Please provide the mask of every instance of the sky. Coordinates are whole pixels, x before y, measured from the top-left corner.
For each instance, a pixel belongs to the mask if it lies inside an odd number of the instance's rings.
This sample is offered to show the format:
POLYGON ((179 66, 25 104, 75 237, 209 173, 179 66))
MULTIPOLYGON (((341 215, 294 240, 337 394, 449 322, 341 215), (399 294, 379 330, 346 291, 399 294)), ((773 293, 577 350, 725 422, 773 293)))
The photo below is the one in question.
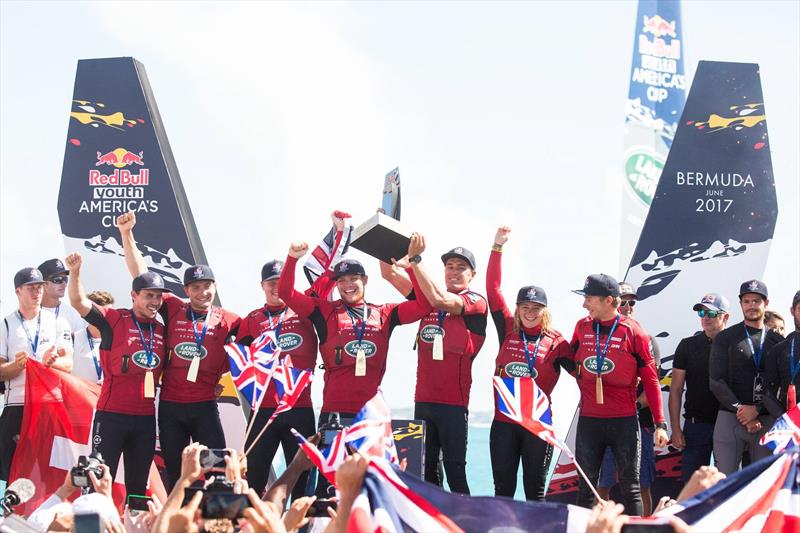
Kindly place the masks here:
MULTIPOLYGON (((568 291, 582 286, 586 274, 603 271, 621 277, 618 245, 624 113, 633 45, 636 2, 535 2, 529 3, 389 2, 373 3, 1 2, 0 13, 0 311, 5 316, 17 307, 11 278, 18 269, 64 254, 56 207, 77 59, 133 56, 145 65, 209 262, 215 272, 223 305, 242 315, 263 304, 259 271, 265 260, 284 257, 291 241, 317 242, 330 226, 329 213, 336 208, 350 212, 358 224, 379 207, 384 174, 398 165, 402 175, 403 225, 428 237, 425 263, 435 279, 443 279, 438 255, 455 246, 466 246, 477 255, 478 273, 472 288, 483 293, 487 258, 497 225, 509 225, 513 231, 504 253, 504 291, 512 299, 518 287, 533 283, 546 288, 556 326, 567 338, 583 312, 580 298, 568 291)), ((760 63, 780 213, 764 278, 772 293, 771 307, 785 312, 800 284, 800 150, 800 3, 796 2, 685 2, 683 12, 686 75, 691 81, 699 59, 760 63)), ((384 390, 393 407, 412 406, 416 358, 412 350, 415 326, 400 327, 392 339, 384 390)), ((491 410, 491 376, 498 343, 492 324, 473 368, 472 412, 491 410)), ((399 295, 380 278, 376 261, 356 253, 368 269, 367 297, 373 302, 399 301, 399 295)), ((576 387, 567 377, 560 382, 553 401, 574 409, 576 387)), ((313 390, 319 406, 321 382, 313 390)), ((119 276, 128 277, 121 261, 119 276)))

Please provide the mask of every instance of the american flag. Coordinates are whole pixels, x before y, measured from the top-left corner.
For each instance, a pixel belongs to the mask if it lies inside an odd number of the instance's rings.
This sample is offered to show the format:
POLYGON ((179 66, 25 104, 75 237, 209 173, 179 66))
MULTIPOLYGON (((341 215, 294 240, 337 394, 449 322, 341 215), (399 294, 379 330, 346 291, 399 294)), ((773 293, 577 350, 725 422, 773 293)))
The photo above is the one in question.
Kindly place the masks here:
MULTIPOLYGON (((334 284, 328 274, 333 265, 342 259, 348 248, 352 226, 345 225, 341 232, 334 225, 313 251, 303 267, 304 272, 311 287, 308 292, 322 299, 329 299, 333 292, 334 284)), ((347 220, 351 215, 337 210, 333 216, 347 220)))
POLYGON ((760 440, 760 444, 767 447, 772 450, 775 455, 786 450, 795 450, 800 449, 800 406, 795 406, 778 418, 770 430, 765 433, 760 440))
POLYGON ((386 403, 380 388, 375 396, 366 403, 355 417, 351 426, 346 429, 346 442, 361 454, 370 457, 382 457, 395 464, 399 462, 392 431, 390 409, 386 403))
POLYGON ((556 437, 552 422, 552 417, 547 396, 536 384, 532 378, 528 377, 518 378, 502 377, 494 376, 493 381, 496 396, 498 410, 524 427, 529 431, 554 446, 565 451, 566 446, 556 437))
POLYGON ((313 444, 308 441, 299 433, 295 430, 291 429, 301 448, 320 472, 332 485, 336 486, 335 479, 335 474, 336 470, 346 457, 347 452, 344 440, 344 432, 339 432, 330 445, 320 450, 313 444))

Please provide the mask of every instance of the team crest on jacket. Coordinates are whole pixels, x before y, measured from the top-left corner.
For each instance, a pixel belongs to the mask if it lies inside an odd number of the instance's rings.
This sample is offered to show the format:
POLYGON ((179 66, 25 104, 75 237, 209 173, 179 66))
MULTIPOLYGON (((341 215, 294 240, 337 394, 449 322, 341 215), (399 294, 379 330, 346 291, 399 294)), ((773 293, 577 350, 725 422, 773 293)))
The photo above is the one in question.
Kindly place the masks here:
POLYGON ((160 363, 160 357, 156 353, 152 353, 151 365, 148 367, 148 358, 147 353, 143 350, 134 353, 131 358, 134 364, 146 370, 149 370, 158 367, 160 363))
POLYGON ((353 340, 345 344, 344 350, 350 357, 356 357, 359 349, 364 350, 364 355, 368 358, 376 354, 377 350, 376 344, 367 340, 357 341, 359 340, 353 340))
POLYGON ((197 343, 193 342, 183 342, 176 345, 173 349, 174 354, 182 359, 190 361, 195 357, 202 359, 207 356, 207 349, 203 346, 198 347, 197 343))
POLYGON ((294 333, 285 333, 280 335, 278 342, 280 349, 285 352, 291 351, 297 348, 303 344, 303 339, 301 335, 294 333))
POLYGON ((506 374, 510 377, 531 377, 535 379, 538 375, 538 371, 534 368, 531 374, 531 370, 527 364, 519 362, 510 362, 505 365, 504 369, 506 374))
MULTIPOLYGON (((583 367, 588 371, 596 374, 598 373, 597 362, 597 356, 591 356, 586 358, 583 362, 583 367)), ((615 367, 614 362, 609 358, 607 356, 603 362, 603 366, 599 374, 607 374, 613 371, 615 367)))
POLYGON ((435 336, 440 334, 443 338, 445 334, 445 330, 437 325, 427 325, 420 330, 419 336, 421 341, 428 343, 432 343, 435 336))

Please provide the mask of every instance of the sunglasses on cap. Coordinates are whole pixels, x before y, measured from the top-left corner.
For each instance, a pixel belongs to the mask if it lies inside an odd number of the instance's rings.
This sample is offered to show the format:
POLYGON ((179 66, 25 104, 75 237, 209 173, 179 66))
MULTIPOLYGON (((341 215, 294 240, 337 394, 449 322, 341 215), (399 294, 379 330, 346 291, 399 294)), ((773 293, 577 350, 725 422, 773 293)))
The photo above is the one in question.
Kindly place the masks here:
POLYGON ((702 318, 707 316, 710 318, 715 318, 723 314, 725 314, 721 311, 717 311, 711 310, 701 309, 697 311, 698 316, 702 318))
POLYGON ((64 284, 68 282, 68 277, 66 276, 58 276, 48 279, 47 281, 54 284, 64 284))
POLYGON ((624 307, 627 306, 633 307, 636 305, 637 301, 635 300, 621 300, 620 305, 620 307, 624 307))

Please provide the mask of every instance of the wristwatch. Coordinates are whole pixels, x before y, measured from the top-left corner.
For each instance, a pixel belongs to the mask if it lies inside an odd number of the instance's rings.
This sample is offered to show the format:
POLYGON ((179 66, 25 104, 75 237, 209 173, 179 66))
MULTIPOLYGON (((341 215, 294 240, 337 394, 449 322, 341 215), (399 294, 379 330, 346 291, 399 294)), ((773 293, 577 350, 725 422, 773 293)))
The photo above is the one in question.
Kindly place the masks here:
POLYGON ((408 263, 420 263, 422 259, 421 255, 416 255, 409 257, 408 261, 410 262, 408 263))
POLYGON ((656 423, 655 426, 656 429, 662 429, 666 431, 667 429, 667 424, 664 422, 659 422, 661 423, 656 423))

